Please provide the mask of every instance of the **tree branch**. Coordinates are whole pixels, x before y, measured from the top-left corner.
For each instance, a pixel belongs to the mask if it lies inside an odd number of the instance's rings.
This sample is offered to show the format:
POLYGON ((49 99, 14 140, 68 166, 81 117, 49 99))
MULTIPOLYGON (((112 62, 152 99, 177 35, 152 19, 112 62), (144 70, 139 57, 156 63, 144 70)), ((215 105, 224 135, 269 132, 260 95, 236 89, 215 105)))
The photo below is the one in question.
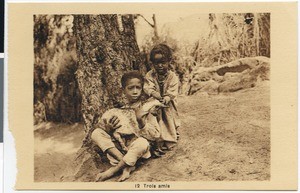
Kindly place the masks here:
POLYGON ((136 14, 141 17, 153 28, 155 27, 153 23, 152 25, 143 15, 139 14, 136 14))

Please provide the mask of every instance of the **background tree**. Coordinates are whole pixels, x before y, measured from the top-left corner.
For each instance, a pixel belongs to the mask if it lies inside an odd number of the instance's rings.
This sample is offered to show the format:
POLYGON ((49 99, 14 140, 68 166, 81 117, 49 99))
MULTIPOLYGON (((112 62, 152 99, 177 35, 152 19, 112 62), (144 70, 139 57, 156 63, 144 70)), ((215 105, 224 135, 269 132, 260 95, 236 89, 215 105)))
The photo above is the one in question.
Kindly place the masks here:
MULTIPOLYGON (((78 155, 79 158, 77 164, 76 176, 82 176, 83 173, 88 173, 88 168, 95 160, 96 166, 101 160, 96 151, 100 150, 90 141, 90 135, 94 125, 105 110, 114 107, 120 106, 124 98, 121 94, 122 93, 120 79, 124 72, 131 70, 140 70, 142 73, 146 71, 141 62, 140 52, 136 41, 133 17, 133 15, 74 15, 74 32, 77 42, 76 46, 78 59, 78 68, 76 74, 76 78, 78 82, 80 92, 82 96, 82 112, 86 135, 83 145, 82 151, 78 155), (92 155, 87 155, 87 152, 92 155)), ((98 169, 92 172, 99 172, 98 169)))
POLYGON ((144 19, 145 22, 150 25, 151 28, 153 28, 153 35, 152 40, 154 43, 158 43, 159 39, 160 38, 158 34, 158 30, 156 16, 155 14, 152 14, 151 20, 152 18, 152 23, 145 18, 142 14, 138 14, 136 15, 144 19))
POLYGON ((224 64, 240 58, 258 56, 265 56, 270 57, 270 13, 234 13, 230 14, 208 14, 209 29, 207 35, 201 36, 196 43, 195 48, 192 54, 199 66, 205 66, 203 67, 214 66, 224 64))
POLYGON ((75 43, 72 30, 73 22, 73 17, 70 15, 35 15, 34 18, 34 97, 35 113, 34 115, 36 124, 45 121, 60 122, 64 122, 68 123, 81 121, 81 97, 78 91, 78 86, 75 77, 75 72, 77 68, 75 43))

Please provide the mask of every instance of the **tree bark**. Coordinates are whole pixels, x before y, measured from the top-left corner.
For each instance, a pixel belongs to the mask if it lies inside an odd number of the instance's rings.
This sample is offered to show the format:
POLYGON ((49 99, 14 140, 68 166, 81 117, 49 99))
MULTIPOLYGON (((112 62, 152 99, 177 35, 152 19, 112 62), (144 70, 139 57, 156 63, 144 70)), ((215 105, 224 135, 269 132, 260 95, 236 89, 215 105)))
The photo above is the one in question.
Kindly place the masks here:
MULTIPOLYGON (((144 73, 146 68, 142 65, 140 53, 136 40, 133 17, 132 15, 114 15, 74 15, 74 32, 77 42, 78 70, 77 68, 76 76, 82 97, 82 112, 86 135, 82 148, 79 152, 77 158, 77 168, 75 172, 75 176, 91 176, 91 167, 92 160, 97 161, 101 160, 95 150, 96 146, 91 142, 90 137, 96 123, 105 110, 122 105, 123 98, 120 79, 124 72, 132 70, 139 70, 144 73)), ((99 166, 98 164, 95 171, 99 172, 99 166)), ((80 181, 93 180, 82 178, 80 181)))
POLYGON ((115 15, 74 15, 74 31, 77 41, 77 45, 78 69, 76 73, 77 80, 79 85, 79 89, 82 95, 82 109, 85 127, 87 134, 99 117, 105 110, 119 105, 123 98, 120 94, 122 92, 120 81, 122 75, 125 71, 134 70, 143 70, 138 46, 135 37, 135 33, 133 19, 132 15, 122 15, 122 24, 118 23, 118 16, 114 14, 115 15))

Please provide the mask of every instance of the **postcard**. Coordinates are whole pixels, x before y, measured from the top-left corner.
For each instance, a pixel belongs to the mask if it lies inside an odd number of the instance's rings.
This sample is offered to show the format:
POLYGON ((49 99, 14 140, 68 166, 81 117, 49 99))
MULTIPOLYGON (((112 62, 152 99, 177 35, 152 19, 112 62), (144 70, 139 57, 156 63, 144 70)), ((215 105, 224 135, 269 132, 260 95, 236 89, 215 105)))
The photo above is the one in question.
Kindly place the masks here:
POLYGON ((246 3, 237 2, 225 3, 218 2, 212 3, 188 3, 8 3, 8 50, 9 128, 14 138, 17 161, 17 172, 15 188, 19 190, 297 190, 297 2, 279 3, 266 2, 246 3))

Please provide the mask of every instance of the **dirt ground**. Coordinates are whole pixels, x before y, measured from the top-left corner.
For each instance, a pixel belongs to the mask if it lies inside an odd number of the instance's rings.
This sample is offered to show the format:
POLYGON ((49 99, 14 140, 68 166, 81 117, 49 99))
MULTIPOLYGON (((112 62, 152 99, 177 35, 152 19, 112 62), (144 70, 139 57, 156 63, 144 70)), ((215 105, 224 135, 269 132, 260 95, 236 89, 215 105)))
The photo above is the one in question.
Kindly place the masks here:
MULTIPOLYGON (((181 118, 182 125, 180 129, 180 139, 177 146, 173 150, 168 152, 164 157, 156 159, 150 159, 144 162, 132 175, 128 181, 195 181, 268 180, 270 179, 270 88, 268 80, 253 88, 238 91, 233 93, 214 95, 210 95, 200 94, 192 96, 179 96, 179 111, 181 118)), ((65 175, 72 170, 72 162, 76 153, 80 147, 84 136, 83 125, 79 124, 70 125, 62 124, 45 123, 35 128, 35 154, 34 161, 36 182, 45 182, 62 181, 65 175)), ((118 178, 114 178, 109 181, 114 181, 118 178)))

